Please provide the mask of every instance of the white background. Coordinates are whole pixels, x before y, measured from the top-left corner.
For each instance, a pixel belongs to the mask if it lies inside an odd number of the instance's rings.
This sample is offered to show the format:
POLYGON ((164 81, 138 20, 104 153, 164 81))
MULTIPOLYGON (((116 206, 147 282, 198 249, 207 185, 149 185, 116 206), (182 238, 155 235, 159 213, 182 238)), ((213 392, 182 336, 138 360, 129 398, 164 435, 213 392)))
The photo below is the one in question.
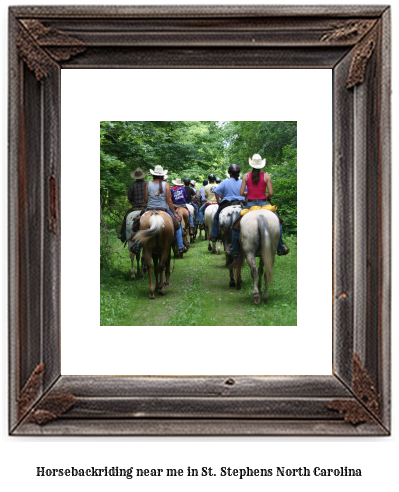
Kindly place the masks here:
MULTIPOLYGON (((62 145, 62 229, 61 284, 62 374, 206 375, 219 374, 247 374, 292 375, 331 374, 331 297, 327 293, 331 291, 332 119, 332 70, 291 70, 63 70, 61 84, 62 142, 73 142, 73 145, 62 145), (83 219, 98 214, 98 188, 91 183, 99 183, 99 121, 104 120, 248 120, 253 119, 298 121, 298 326, 290 327, 99 327, 99 248, 99 230, 97 221, 83 219), (83 212, 77 220, 76 196, 83 212), (89 239, 92 246, 84 252, 81 246, 89 239)), ((223 293, 208 310, 217 309, 223 293)), ((126 250, 126 272, 131 268, 126 250)), ((223 274, 228 285, 228 271, 223 274)), ((276 263, 284 260, 277 257, 276 263)))
MULTIPOLYGON (((18 489, 47 491, 56 489, 60 491, 69 490, 73 486, 77 491, 89 486, 101 491, 110 489, 151 491, 161 489, 188 490, 219 490, 227 487, 231 490, 292 490, 293 487, 309 491, 358 490, 373 491, 383 488, 387 490, 398 490, 397 459, 399 451, 397 432, 398 402, 397 364, 395 357, 398 353, 396 327, 398 319, 395 301, 397 297, 396 267, 395 254, 393 258, 394 281, 392 297, 394 306, 392 322, 393 356, 393 400, 394 416, 391 437, 387 438, 251 438, 247 437, 215 438, 67 438, 11 438, 7 436, 7 342, 6 329, 7 319, 6 274, 7 270, 6 241, 6 227, 3 227, 2 249, 3 289, 2 375, 1 458, 2 467, 0 479, 3 490, 18 489), (361 467, 363 478, 301 478, 281 479, 273 478, 240 480, 236 478, 165 478, 133 480, 79 479, 40 479, 35 477, 36 466, 56 467, 102 467, 106 465, 123 467, 178 468, 211 466, 217 470, 220 466, 269 468, 278 466, 295 467, 306 466, 310 468, 317 466, 332 468, 340 466, 361 467)), ((1 94, 2 110, 2 181, 1 216, 5 225, 7 220, 6 188, 7 178, 5 162, 6 158, 7 91, 6 87, 7 59, 7 4, 2 4, 2 90, 1 94)), ((394 57, 397 49, 396 27, 399 20, 393 7, 393 27, 394 57)), ((397 220, 397 199, 393 193, 393 225, 397 220)), ((397 101, 394 91, 393 98, 394 105, 393 132, 395 136, 397 101)), ((397 248, 397 230, 393 228, 393 253, 397 248)), ((218 0, 218 4, 243 3, 239 2, 218 0)), ((396 88, 397 70, 394 66, 393 81, 396 88)), ((393 150, 393 164, 397 153, 397 145, 393 150)), ((393 166, 395 188, 397 175, 393 166)), ((97 1, 84 3, 100 4, 104 2, 97 1)), ((320 4, 325 2, 318 1, 306 3, 320 4)), ((359 3, 386 3, 375 1, 359 3)), ((29 2, 16 2, 12 4, 25 4, 29 2)))

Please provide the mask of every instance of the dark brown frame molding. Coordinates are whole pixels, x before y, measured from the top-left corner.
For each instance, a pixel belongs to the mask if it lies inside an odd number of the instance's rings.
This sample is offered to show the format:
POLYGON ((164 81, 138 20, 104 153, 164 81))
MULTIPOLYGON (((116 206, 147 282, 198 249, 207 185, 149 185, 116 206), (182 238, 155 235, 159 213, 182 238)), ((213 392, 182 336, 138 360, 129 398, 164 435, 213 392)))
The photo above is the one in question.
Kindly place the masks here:
POLYGON ((9 16, 9 433, 15 435, 342 435, 347 436, 390 435, 390 296, 391 244, 390 91, 390 8, 386 6, 264 6, 196 6, 10 7, 9 16), (61 168, 60 153, 60 69, 109 68, 155 68, 331 68, 334 80, 333 219, 333 347, 331 376, 281 377, 227 375, 207 377, 134 377, 68 376, 60 374, 60 260, 61 218, 59 213, 61 168))

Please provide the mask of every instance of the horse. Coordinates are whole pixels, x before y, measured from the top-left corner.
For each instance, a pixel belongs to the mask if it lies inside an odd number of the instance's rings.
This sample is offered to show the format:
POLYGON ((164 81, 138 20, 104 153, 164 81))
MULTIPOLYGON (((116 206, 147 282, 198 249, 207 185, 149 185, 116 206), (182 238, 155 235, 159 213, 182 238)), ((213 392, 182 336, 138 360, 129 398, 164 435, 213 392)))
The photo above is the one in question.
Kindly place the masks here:
MULTIPOLYGON (((231 243, 232 239, 231 233, 231 229, 234 222, 242 210, 240 205, 231 205, 226 207, 220 212, 219 217, 219 229, 218 236, 221 240, 223 244, 224 250, 225 252, 231 243)), ((226 267, 229 262, 229 258, 226 258, 226 267)))
POLYGON ((194 229, 192 234, 190 230, 190 244, 195 242, 195 241, 197 234, 198 224, 196 220, 195 219, 194 207, 190 204, 187 204, 187 208, 191 214, 194 220, 194 229))
POLYGON ((133 225, 134 218, 140 214, 141 210, 134 210, 127 215, 126 220, 126 238, 128 242, 128 246, 131 263, 131 279, 135 279, 134 263, 134 259, 136 258, 137 264, 137 270, 143 277, 144 271, 144 265, 142 261, 140 270, 140 263, 141 249, 137 253, 133 249, 134 242, 133 239, 134 238, 133 225))
POLYGON ((140 228, 135 237, 135 241, 138 241, 143 248, 143 260, 148 269, 150 282, 150 299, 155 299, 152 278, 152 266, 151 257, 153 260, 156 279, 155 289, 159 295, 164 295, 164 288, 169 286, 171 251, 172 245, 175 239, 174 234, 174 226, 171 218, 166 212, 153 210, 147 212, 141 217, 140 228), (165 269, 165 285, 163 281, 163 273, 165 269))
POLYGON ((220 254, 221 242, 217 240, 218 246, 216 250, 216 241, 211 244, 210 237, 210 233, 212 229, 215 212, 218 210, 217 203, 208 205, 205 209, 204 218, 205 236, 208 240, 208 251, 212 251, 213 255, 214 253, 220 254))
MULTIPOLYGON (((251 273, 254 283, 254 289, 253 298, 255 304, 260 304, 260 300, 263 269, 265 269, 264 277, 265 283, 265 288, 262 301, 267 302, 268 298, 268 286, 273 278, 273 267, 280 236, 280 225, 279 220, 276 214, 268 210, 261 209, 246 213, 241 220, 240 244, 243 255, 237 259, 236 264, 237 279, 240 275, 244 255, 251 269, 251 273), (259 270, 256 266, 256 256, 260 256, 259 270)), ((237 289, 240 288, 237 282, 237 289)))
POLYGON ((184 247, 185 245, 188 249, 190 246, 190 232, 189 217, 189 213, 188 209, 182 206, 177 206, 175 205, 176 212, 182 217, 183 239, 184 247))

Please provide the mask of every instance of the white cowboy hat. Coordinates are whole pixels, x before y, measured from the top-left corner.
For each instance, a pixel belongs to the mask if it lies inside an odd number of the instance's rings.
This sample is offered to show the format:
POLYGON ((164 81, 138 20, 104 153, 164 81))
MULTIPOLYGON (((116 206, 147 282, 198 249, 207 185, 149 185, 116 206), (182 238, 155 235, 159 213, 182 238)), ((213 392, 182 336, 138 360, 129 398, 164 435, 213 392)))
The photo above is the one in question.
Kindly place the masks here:
POLYGON ((138 167, 136 170, 131 172, 130 176, 134 179, 142 179, 146 176, 147 172, 138 167))
POLYGON ((168 171, 163 169, 161 165, 157 165, 156 167, 155 165, 154 171, 150 169, 150 173, 153 175, 163 176, 167 174, 168 171))
POLYGON ((190 183, 191 184, 194 186, 196 185, 196 181, 195 180, 191 180, 190 183))
POLYGON ((261 156, 258 154, 254 154, 252 158, 253 159, 249 158, 249 162, 250 166, 256 169, 260 169, 263 168, 266 164, 266 158, 262 160, 261 156))
POLYGON ((176 180, 172 180, 172 183, 175 185, 180 186, 184 186, 184 184, 181 180, 180 178, 176 178, 176 180))
POLYGON ((167 174, 163 176, 163 181, 167 181, 168 179, 168 175, 167 174))

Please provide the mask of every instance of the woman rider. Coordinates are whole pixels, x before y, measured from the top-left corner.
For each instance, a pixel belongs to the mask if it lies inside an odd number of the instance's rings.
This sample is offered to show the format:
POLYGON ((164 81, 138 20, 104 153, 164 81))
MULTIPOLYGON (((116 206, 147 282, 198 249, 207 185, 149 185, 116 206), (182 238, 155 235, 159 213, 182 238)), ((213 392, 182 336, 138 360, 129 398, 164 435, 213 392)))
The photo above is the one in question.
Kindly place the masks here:
POLYGON ((184 185, 184 184, 179 177, 175 180, 171 180, 174 185, 171 189, 171 196, 173 204, 177 207, 180 206, 184 206, 187 210, 189 214, 189 221, 190 233, 193 233, 194 229, 194 223, 192 215, 188 208, 186 206, 187 200, 187 196, 184 185))
MULTIPOLYGON (((247 205, 242 209, 249 209, 253 206, 263 206, 268 204, 273 195, 273 189, 270 175, 268 173, 259 171, 266 165, 266 159, 262 159, 259 154, 254 154, 252 158, 249 158, 249 164, 254 170, 244 175, 241 185, 240 191, 240 195, 244 196, 247 195, 247 205), (244 191, 247 186, 247 192, 244 191)), ((232 229, 232 244, 229 250, 226 251, 226 254, 232 256, 236 256, 240 255, 239 236, 239 231, 232 229)), ((282 227, 280 223, 280 238, 277 250, 277 255, 285 255, 289 253, 289 248, 286 247, 282 240, 282 227)))
MULTIPOLYGON (((164 209, 170 216, 175 218, 180 221, 180 217, 174 210, 169 184, 164 181, 164 176, 167 175, 167 170, 163 170, 162 166, 156 165, 154 171, 150 169, 150 172, 153 176, 153 180, 147 183, 145 190, 145 199, 147 202, 147 208, 150 209, 154 208, 157 209, 164 209)), ((187 247, 184 247, 182 236, 182 226, 180 222, 180 227, 175 233, 178 249, 181 254, 187 251, 187 247)))

